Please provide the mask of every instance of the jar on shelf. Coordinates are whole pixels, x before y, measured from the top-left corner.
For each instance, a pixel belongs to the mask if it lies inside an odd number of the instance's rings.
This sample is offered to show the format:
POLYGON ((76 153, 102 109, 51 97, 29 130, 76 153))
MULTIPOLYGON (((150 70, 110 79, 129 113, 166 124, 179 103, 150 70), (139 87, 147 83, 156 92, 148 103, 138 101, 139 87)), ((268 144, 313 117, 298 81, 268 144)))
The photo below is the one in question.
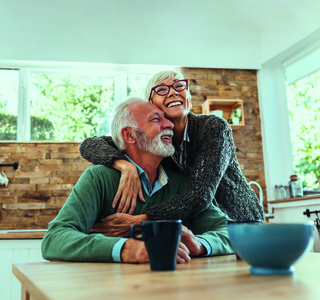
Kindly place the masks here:
POLYGON ((290 193, 290 197, 293 198, 297 197, 301 197, 303 196, 303 192, 302 183, 300 179, 299 179, 297 175, 294 175, 290 176, 289 189, 290 193))
POLYGON ((279 185, 278 188, 278 199, 285 199, 286 197, 286 191, 284 185, 279 185))
POLYGON ((290 198, 290 193, 289 186, 287 185, 285 186, 286 194, 286 198, 290 198))

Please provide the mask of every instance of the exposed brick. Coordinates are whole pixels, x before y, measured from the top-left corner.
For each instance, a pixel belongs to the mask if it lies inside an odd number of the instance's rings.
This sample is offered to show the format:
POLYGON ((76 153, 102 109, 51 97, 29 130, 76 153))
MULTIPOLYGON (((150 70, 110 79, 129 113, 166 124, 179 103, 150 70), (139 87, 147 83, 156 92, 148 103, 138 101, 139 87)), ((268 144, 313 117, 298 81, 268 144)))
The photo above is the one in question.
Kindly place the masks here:
POLYGON ((255 75, 253 74, 254 75, 249 75, 241 74, 243 75, 239 75, 235 76, 235 79, 238 81, 256 81, 257 79, 255 75))
POLYGON ((30 183, 35 184, 45 184, 50 182, 50 179, 45 177, 46 178, 41 177, 38 177, 30 179, 30 183))

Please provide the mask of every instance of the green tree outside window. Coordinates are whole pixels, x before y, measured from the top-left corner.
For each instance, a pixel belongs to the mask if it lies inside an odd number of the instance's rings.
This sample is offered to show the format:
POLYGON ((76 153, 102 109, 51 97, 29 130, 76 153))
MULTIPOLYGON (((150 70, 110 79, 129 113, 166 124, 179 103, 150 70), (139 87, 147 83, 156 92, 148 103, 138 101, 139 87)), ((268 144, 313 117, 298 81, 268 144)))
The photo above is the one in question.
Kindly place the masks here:
POLYGON ((289 113, 289 118, 291 134, 292 148, 296 173, 302 181, 304 188, 311 190, 316 189, 320 189, 318 181, 320 177, 320 71, 319 71, 287 86, 287 98, 289 113))
POLYGON ((31 101, 31 140, 38 140, 73 141, 81 141, 86 137, 95 135, 108 134, 110 130, 110 123, 114 102, 114 82, 113 77, 83 76, 73 75, 49 74, 41 74, 33 73, 32 78, 31 101), (48 122, 40 124, 38 118, 48 122))

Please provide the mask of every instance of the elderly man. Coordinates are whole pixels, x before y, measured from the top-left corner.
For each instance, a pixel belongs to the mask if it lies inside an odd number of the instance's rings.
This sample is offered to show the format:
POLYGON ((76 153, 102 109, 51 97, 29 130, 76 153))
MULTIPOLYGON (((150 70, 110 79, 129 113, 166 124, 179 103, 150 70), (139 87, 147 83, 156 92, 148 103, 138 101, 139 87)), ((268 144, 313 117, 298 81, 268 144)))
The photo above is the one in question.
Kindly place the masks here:
MULTIPOLYGON (((90 230, 95 222, 109 216, 117 217, 117 207, 113 207, 112 202, 117 191, 120 178, 119 171, 102 166, 94 166, 88 168, 80 178, 58 215, 50 224, 42 243, 42 254, 44 258, 50 260, 99 262, 117 262, 140 263, 148 261, 148 256, 143 242, 126 238, 110 236, 99 234, 90 234, 90 230)), ((185 188, 188 178, 168 170, 164 170, 160 164, 163 157, 172 155, 174 151, 171 141, 173 124, 164 117, 164 113, 156 105, 132 97, 118 107, 112 125, 112 136, 119 149, 123 151, 136 166, 144 189, 144 196, 145 202, 138 202, 134 216, 129 216, 131 223, 139 223, 147 218, 142 213, 146 208, 163 202, 180 193, 185 188)), ((180 263, 188 262, 191 256, 228 254, 233 252, 230 246, 226 226, 228 219, 226 215, 212 205, 208 209, 189 220, 183 220, 183 231, 177 259, 180 263)))

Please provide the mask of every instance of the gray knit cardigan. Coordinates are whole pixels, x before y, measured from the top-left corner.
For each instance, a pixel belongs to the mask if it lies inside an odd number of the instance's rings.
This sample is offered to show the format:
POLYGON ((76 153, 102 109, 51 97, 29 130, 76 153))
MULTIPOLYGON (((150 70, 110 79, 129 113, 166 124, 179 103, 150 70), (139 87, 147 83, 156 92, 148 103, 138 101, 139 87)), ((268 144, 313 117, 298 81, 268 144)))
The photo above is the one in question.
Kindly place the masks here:
MULTIPOLYGON (((255 193, 249 185, 241 171, 237 158, 231 128, 226 121, 218 117, 211 115, 195 115, 189 112, 188 117, 188 133, 190 141, 187 145, 187 161, 191 168, 188 184, 184 192, 165 202, 147 209, 143 212, 147 214, 149 220, 174 219, 180 219, 185 220, 193 217, 208 207, 211 202, 218 207, 229 216, 232 220, 260 220, 264 221, 264 212, 255 193)), ((110 136, 94 136, 86 139, 81 143, 79 148, 80 154, 83 158, 95 165, 100 164, 111 167, 113 161, 117 159, 126 159, 124 155, 117 149, 110 136)), ((162 159, 162 166, 175 170, 179 169, 171 157, 162 159)))

